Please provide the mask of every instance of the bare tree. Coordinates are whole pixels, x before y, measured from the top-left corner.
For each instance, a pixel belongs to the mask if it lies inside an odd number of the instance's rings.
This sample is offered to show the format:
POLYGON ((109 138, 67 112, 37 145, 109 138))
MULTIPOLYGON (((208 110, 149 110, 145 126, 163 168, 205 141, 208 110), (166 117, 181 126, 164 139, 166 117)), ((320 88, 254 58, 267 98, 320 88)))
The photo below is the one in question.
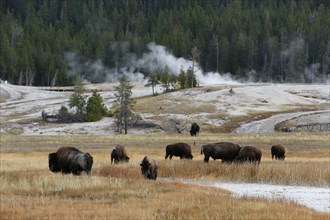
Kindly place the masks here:
POLYGON ((192 73, 191 88, 195 87, 194 86, 193 82, 194 82, 193 78, 195 78, 195 74, 194 70, 195 64, 199 58, 201 52, 199 51, 197 47, 193 47, 191 51, 191 58, 193 63, 192 64, 192 73))
POLYGON ((327 42, 326 50, 323 56, 323 72, 322 77, 323 75, 323 80, 325 83, 327 79, 330 79, 328 78, 330 73, 330 41, 327 42))
POLYGON ((119 78, 119 86, 114 87, 115 91, 116 102, 118 103, 118 108, 115 114, 117 121, 118 130, 120 134, 122 133, 123 125, 124 123, 124 129, 126 135, 127 133, 127 128, 128 122, 130 118, 132 115, 133 103, 133 99, 131 98, 132 94, 132 90, 133 86, 131 86, 129 82, 125 76, 123 76, 119 78))

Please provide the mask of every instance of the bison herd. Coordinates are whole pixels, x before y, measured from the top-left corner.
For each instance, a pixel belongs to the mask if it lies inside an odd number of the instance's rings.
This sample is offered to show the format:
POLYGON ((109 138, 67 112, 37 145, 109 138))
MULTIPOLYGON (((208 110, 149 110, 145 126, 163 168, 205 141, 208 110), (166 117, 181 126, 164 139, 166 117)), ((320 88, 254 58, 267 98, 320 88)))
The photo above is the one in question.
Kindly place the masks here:
MULTIPOLYGON (((204 154, 204 162, 207 163, 210 157, 214 160, 220 159, 225 163, 230 163, 234 162, 238 163, 247 162, 253 163, 259 165, 261 160, 262 154, 261 150, 259 148, 252 146, 246 146, 242 147, 237 144, 229 142, 219 142, 203 145, 201 148, 201 154, 204 154)), ((89 153, 85 153, 73 147, 61 147, 55 152, 49 154, 49 169, 53 172, 60 172, 64 174, 71 173, 75 175, 80 175, 83 171, 90 176, 93 163, 93 158, 89 153)), ((165 150, 166 152, 165 159, 170 158, 171 160, 173 156, 178 157, 181 159, 193 159, 190 145, 186 143, 176 143, 167 145, 165 150)), ((149 156, 145 156, 140 164, 142 175, 148 179, 156 180, 158 171, 158 165, 157 161, 149 156)), ((110 154, 111 162, 116 164, 120 162, 129 162, 129 158, 124 146, 120 145, 116 145, 112 149, 110 154)), ((285 160, 285 148, 281 145, 275 145, 271 147, 272 159, 285 160)))

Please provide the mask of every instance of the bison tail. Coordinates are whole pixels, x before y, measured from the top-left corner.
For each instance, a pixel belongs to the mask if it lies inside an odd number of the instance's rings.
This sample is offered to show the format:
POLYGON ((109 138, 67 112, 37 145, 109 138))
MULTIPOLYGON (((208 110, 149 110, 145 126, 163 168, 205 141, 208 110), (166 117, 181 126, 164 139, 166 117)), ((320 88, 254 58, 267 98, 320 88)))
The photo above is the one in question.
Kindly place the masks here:
POLYGON ((203 145, 201 148, 201 156, 203 153, 203 145))

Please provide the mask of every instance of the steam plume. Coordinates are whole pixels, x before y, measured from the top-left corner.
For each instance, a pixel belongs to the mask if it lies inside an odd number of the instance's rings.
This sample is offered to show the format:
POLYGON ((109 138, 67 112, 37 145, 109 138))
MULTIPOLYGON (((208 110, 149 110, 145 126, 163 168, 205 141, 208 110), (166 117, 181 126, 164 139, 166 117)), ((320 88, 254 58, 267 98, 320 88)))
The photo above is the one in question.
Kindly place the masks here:
MULTIPOLYGON (((134 54, 127 53, 121 61, 116 62, 116 66, 112 68, 105 67, 100 60, 93 61, 86 60, 75 53, 70 52, 65 54, 66 59, 69 64, 69 75, 73 75, 78 74, 82 75, 83 79, 92 82, 103 82, 105 81, 110 82, 117 81, 120 75, 126 75, 130 81, 144 81, 144 75, 139 71, 143 70, 147 72, 161 73, 164 69, 166 65, 169 69, 170 73, 174 75, 178 75, 181 69, 187 71, 192 65, 192 61, 184 58, 177 58, 172 54, 163 46, 150 43, 147 46, 148 50, 139 58, 134 54)), ((196 62, 194 70, 196 78, 200 85, 221 84, 228 84, 239 83, 234 81, 229 73, 222 75, 218 73, 212 72, 205 74, 196 62)), ((127 44, 123 44, 122 49, 127 44)))

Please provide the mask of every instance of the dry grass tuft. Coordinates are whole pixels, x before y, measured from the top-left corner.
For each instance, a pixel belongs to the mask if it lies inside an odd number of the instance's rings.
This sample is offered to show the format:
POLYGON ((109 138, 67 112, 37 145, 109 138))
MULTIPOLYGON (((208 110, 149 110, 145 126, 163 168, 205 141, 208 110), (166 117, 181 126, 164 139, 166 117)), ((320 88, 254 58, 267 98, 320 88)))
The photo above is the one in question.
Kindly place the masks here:
POLYGON ((142 179, 141 172, 139 168, 140 167, 131 167, 113 166, 105 166, 107 167, 103 167, 98 170, 94 172, 94 175, 105 177, 123 178, 138 179, 142 179))

